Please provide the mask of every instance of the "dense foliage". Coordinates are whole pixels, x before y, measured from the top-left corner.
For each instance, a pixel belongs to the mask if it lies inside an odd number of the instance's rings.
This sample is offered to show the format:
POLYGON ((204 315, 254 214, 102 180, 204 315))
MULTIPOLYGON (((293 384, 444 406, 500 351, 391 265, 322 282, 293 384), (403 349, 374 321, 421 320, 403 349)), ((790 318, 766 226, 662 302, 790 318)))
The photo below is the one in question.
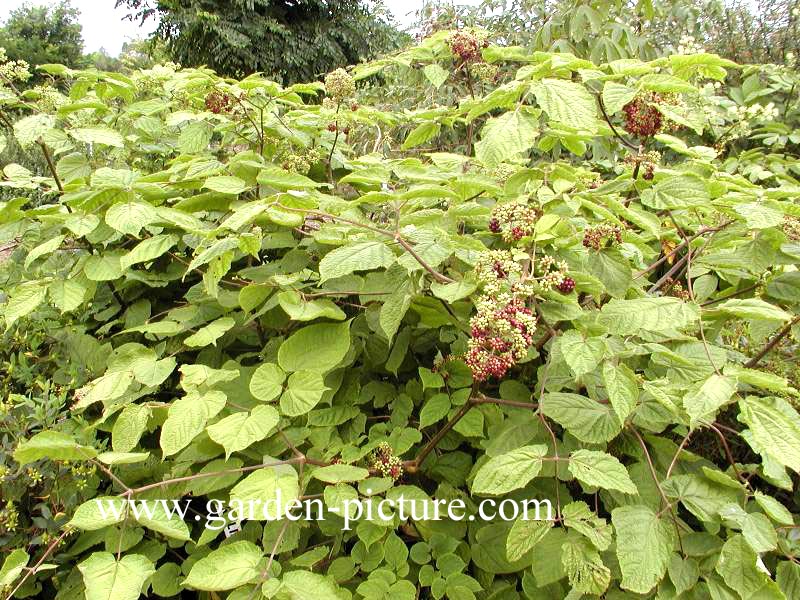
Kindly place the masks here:
POLYGON ((364 0, 194 0, 177 2, 173 0, 117 0, 116 5, 131 8, 135 17, 142 20, 156 16, 160 22, 155 37, 166 42, 173 60, 185 66, 209 66, 222 75, 241 76, 261 71, 271 78, 290 83, 311 80, 332 69, 372 58, 379 53, 398 48, 403 36, 392 27, 383 13, 364 0))
POLYGON ((41 173, 13 163, 4 165, 0 209, 0 391, 0 548, 4 554, 0 587, 16 596, 134 600, 142 593, 170 598, 186 588, 208 598, 347 599, 731 598, 796 598, 800 592, 797 486, 800 459, 797 355, 800 246, 797 74, 779 66, 742 67, 695 47, 648 62, 630 59, 598 64, 571 55, 492 45, 480 31, 437 32, 412 49, 311 83, 284 87, 257 75, 233 82, 206 70, 161 66, 125 75, 47 66, 68 93, 20 92, 25 65, 0 65, 0 112, 7 136, 44 159, 41 173), (354 520, 346 528, 342 506, 356 497, 372 503, 400 498, 462 500, 471 515, 482 499, 548 499, 554 508, 551 520, 354 520), (202 527, 206 500, 272 500, 318 498, 328 509, 324 521, 248 520, 227 533, 202 527), (123 500, 194 498, 189 519, 134 513, 123 500), (414 83, 382 95, 374 80, 414 83), (120 514, 100 514, 97 497, 121 508, 120 514), (393 101, 405 89, 416 95, 406 108, 393 101))

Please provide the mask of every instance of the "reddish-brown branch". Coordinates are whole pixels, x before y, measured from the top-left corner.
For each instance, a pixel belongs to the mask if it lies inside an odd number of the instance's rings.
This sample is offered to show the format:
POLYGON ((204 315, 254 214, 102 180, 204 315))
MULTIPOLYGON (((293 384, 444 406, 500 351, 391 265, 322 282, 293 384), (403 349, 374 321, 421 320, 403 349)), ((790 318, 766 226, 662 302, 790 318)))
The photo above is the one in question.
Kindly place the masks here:
POLYGON ((795 317, 772 338, 759 352, 744 365, 747 368, 753 368, 773 349, 791 332, 792 327, 800 321, 800 315, 795 317))

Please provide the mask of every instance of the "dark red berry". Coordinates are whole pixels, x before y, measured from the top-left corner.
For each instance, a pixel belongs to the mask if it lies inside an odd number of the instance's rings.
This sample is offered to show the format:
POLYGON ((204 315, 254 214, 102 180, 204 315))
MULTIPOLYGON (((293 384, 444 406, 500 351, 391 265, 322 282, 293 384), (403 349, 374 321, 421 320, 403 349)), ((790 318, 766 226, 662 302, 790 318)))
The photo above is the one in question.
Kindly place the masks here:
POLYGON ((573 278, 566 277, 558 286, 558 290, 564 294, 571 293, 574 289, 576 284, 573 278))
POLYGON ((345 135, 349 135, 350 131, 350 129, 349 127, 345 127, 342 129, 342 133, 345 135))
POLYGON ((359 106, 358 103, 354 102, 350 104, 350 110, 354 112, 358 110, 359 106))
POLYGON ((328 131, 332 132, 336 132, 337 130, 337 125, 334 123, 329 123, 327 127, 328 131))
POLYGON ((500 231, 500 224, 497 218, 492 218, 489 223, 489 230, 493 233, 499 233, 500 231))
POLYGON ((662 98, 657 94, 652 94, 648 97, 638 96, 624 106, 623 111, 625 114, 625 130, 634 135, 645 137, 650 137, 656 134, 661 130, 663 123, 663 118, 661 112, 653 104, 658 102, 662 98))

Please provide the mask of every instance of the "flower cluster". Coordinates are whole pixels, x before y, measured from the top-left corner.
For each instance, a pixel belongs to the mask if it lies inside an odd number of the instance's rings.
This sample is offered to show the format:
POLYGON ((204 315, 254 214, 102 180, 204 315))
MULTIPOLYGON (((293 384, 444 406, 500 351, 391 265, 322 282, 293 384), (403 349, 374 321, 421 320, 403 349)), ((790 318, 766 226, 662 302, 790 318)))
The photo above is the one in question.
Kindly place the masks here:
POLYGON ((373 451, 370 455, 369 460, 370 467, 385 477, 390 477, 396 481, 403 475, 403 468, 401 459, 394 455, 392 448, 387 442, 381 442, 373 451))
POLYGON ((784 232, 791 241, 800 241, 800 218, 788 215, 784 215, 783 228, 782 226, 784 232))
POLYGON ((705 50, 692 35, 685 35, 680 38, 676 51, 676 54, 684 55, 697 54, 703 53, 705 50))
POLYGON ((230 112, 235 101, 231 95, 219 90, 214 90, 205 97, 205 108, 215 114, 226 113, 230 112))
POLYGON ((5 503, 5 508, 0 509, 0 534, 14 531, 18 525, 19 519, 19 514, 17 509, 13 502, 9 500, 5 503))
POLYGON ((318 148, 308 148, 303 151, 303 154, 289 154, 285 156, 281 164, 282 169, 295 173, 306 175, 314 164, 318 162, 322 157, 318 148))
POLYGON ((638 95, 632 100, 622 107, 625 115, 625 128, 628 133, 642 137, 651 137, 666 129, 674 124, 664 117, 659 109, 659 105, 680 105, 680 100, 676 95, 661 94, 654 92, 647 92, 638 95))
POLYGON ((0 47, 0 79, 24 82, 28 80, 32 75, 29 69, 29 64, 23 60, 9 60, 4 48, 0 47))
POLYGON ((688 290, 683 287, 682 283, 672 278, 668 278, 661 288, 663 293, 670 296, 679 298, 685 301, 689 301, 691 299, 691 295, 688 290))
POLYGON ((520 202, 497 204, 492 210, 489 225, 489 230, 494 233, 499 233, 504 241, 512 243, 533 234, 536 222, 541 215, 540 210, 520 202))
POLYGON ((62 94, 55 88, 51 86, 40 85, 35 87, 30 91, 37 95, 36 103, 41 110, 51 112, 56 111, 68 101, 67 97, 62 94))
POLYGON ((771 121, 778 117, 780 113, 777 107, 770 101, 767 105, 762 105, 758 103, 748 106, 741 105, 739 106, 732 106, 728 108, 729 117, 733 120, 750 120, 771 121))
POLYGON ((605 247, 610 243, 612 245, 622 243, 622 228, 616 225, 602 224, 594 227, 584 230, 583 246, 587 248, 591 248, 597 251, 605 247))
POLYGON ((499 68, 495 65, 483 62, 476 62, 470 65, 470 72, 473 77, 478 80, 491 83, 497 80, 499 72, 499 68))
MULTIPOLYGON (((566 261, 558 261, 550 255, 544 255, 538 259, 535 265, 534 274, 541 289, 546 291, 551 289, 556 288, 563 292, 565 291, 562 287, 568 279, 566 275, 568 268, 566 261)), ((566 285, 567 292, 571 291, 574 286, 574 281, 570 279, 572 286, 566 285)))
POLYGON ((629 165, 640 165, 644 170, 642 177, 646 180, 652 180, 654 176, 655 168, 661 160, 661 154, 657 151, 651 151, 646 153, 630 154, 625 157, 624 162, 629 165))
POLYGON ((452 53, 463 63, 472 63, 480 61, 481 57, 481 48, 489 47, 488 40, 482 35, 478 33, 466 30, 458 30, 448 37, 447 43, 452 53))
POLYGON ((96 466, 89 464, 75 463, 70 465, 70 473, 75 479, 75 483, 78 489, 84 489, 88 486, 89 480, 96 472, 96 466))
POLYGON ((355 83, 351 75, 346 72, 343 68, 339 68, 325 76, 325 88, 327 96, 339 104, 355 94, 355 83))

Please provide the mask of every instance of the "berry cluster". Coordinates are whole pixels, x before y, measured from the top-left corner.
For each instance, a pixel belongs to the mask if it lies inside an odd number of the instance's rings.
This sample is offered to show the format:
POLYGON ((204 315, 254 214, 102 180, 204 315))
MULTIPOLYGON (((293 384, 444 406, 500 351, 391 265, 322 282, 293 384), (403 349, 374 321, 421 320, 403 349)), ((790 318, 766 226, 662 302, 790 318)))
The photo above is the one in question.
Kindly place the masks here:
POLYGON ((354 80, 350 74, 342 68, 338 68, 325 77, 325 85, 326 95, 337 103, 341 103, 355 94, 355 84, 354 80))
POLYGON ((611 245, 622 243, 622 228, 616 225, 602 224, 595 227, 589 228, 584 231, 583 246, 587 248, 591 248, 598 251, 610 244, 611 245))
POLYGON ((664 118, 656 105, 662 100, 661 95, 654 93, 638 95, 632 100, 622 107, 625 115, 625 128, 627 132, 633 135, 644 137, 650 137, 655 135, 661 131, 664 124, 664 118))
POLYGON ((684 105, 683 100, 676 94, 662 94, 654 92, 646 92, 638 95, 632 100, 622 107, 625 115, 625 128, 628 133, 642 137, 651 137, 663 131, 677 127, 676 123, 664 117, 659 107, 664 106, 679 107, 684 105))
POLYGON ((452 53, 463 63, 469 64, 480 61, 481 57, 481 48, 489 47, 488 40, 483 36, 479 34, 465 30, 458 30, 448 37, 447 43, 452 53))
POLYGON ((575 280, 569 277, 565 277, 561 283, 556 287, 560 292, 564 294, 568 294, 572 292, 575 288, 576 284, 575 280))
POLYGON ((500 233, 504 241, 512 243, 533 234, 536 222, 541 215, 540 210, 520 202, 497 204, 492 211, 489 224, 489 230, 494 233, 500 233))
POLYGON ((509 369, 526 355, 536 328, 536 318, 524 301, 534 293, 533 284, 523 279, 521 265, 513 259, 511 251, 495 250, 482 253, 476 265, 476 274, 484 285, 483 292, 475 301, 477 312, 470 321, 471 331, 465 362, 470 368, 476 381, 484 381, 491 377, 502 378, 509 369))
POLYGON ((569 293, 574 287, 574 280, 567 278, 568 264, 564 261, 557 261, 554 257, 547 255, 540 257, 535 265, 534 274, 541 290, 545 291, 556 288, 565 293, 569 293), (572 282, 572 287, 564 283, 568 280, 572 282), (566 286, 562 291, 562 286, 566 286))
POLYGON ((205 105, 206 109, 215 114, 226 113, 230 112, 235 101, 231 95, 219 90, 213 90, 205 97, 205 105))
POLYGON ((402 462, 399 457, 395 456, 391 447, 387 442, 381 442, 373 451, 370 455, 369 460, 369 464, 371 468, 379 472, 382 476, 391 478, 397 480, 402 476, 403 472, 402 462))

